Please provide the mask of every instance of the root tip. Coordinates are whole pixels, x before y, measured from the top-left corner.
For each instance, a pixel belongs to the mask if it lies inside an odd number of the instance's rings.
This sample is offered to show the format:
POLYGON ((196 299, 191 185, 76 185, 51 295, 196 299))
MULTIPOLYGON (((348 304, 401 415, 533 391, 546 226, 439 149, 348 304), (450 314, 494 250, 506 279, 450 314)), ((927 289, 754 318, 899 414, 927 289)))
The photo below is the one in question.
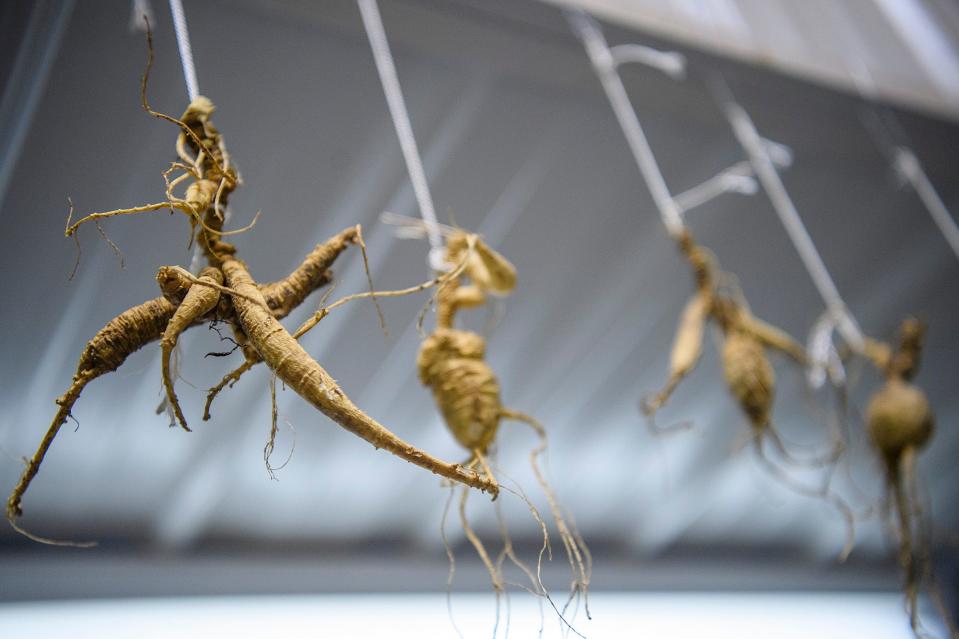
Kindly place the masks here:
MULTIPOLYGON (((83 548, 91 548, 98 545, 96 541, 78 542, 48 538, 33 534, 23 528, 16 523, 17 516, 12 516, 8 508, 7 516, 7 520, 11 527, 18 533, 33 541, 47 545, 83 548)), ((22 514, 21 510, 18 514, 22 514)))

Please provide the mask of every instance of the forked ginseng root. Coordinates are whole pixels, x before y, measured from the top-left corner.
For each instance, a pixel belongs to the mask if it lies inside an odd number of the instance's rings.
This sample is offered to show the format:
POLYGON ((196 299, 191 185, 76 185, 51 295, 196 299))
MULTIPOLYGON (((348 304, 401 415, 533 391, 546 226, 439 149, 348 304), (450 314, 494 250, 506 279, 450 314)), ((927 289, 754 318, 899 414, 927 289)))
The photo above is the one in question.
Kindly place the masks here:
MULTIPOLYGON (((141 87, 144 108, 153 115, 176 124, 181 130, 176 143, 178 159, 164 175, 167 199, 158 204, 91 214, 73 222, 68 218, 66 236, 74 236, 83 224, 111 217, 169 208, 186 212, 209 267, 198 278, 178 272, 175 268, 161 269, 158 279, 164 295, 132 308, 113 319, 86 345, 70 388, 57 400, 58 412, 7 501, 6 515, 12 526, 28 535, 15 522, 22 513, 21 501, 52 443, 87 383, 118 368, 134 351, 162 337, 164 379, 168 400, 183 428, 188 427, 174 395, 168 357, 179 335, 185 330, 208 319, 233 323, 238 342, 263 359, 279 378, 340 425, 376 446, 451 480, 497 495, 496 481, 460 465, 446 463, 410 445, 358 409, 320 365, 301 348, 278 320, 298 306, 312 291, 330 281, 329 266, 347 246, 361 241, 358 227, 350 228, 318 246, 295 271, 282 281, 259 285, 236 255, 236 248, 221 239, 232 232, 223 231, 224 213, 228 197, 240 182, 231 164, 223 139, 211 120, 214 105, 202 95, 193 100, 180 119, 152 111, 146 100, 147 79, 152 59, 152 44, 148 64, 141 87), (174 190, 189 181, 184 196, 177 196, 174 190)), ((39 541, 58 542, 30 535, 39 541)))
POLYGON ((666 403, 677 386, 695 367, 701 357, 705 328, 710 319, 715 321, 722 335, 721 357, 724 379, 729 390, 745 414, 751 427, 751 437, 759 462, 769 474, 791 490, 799 494, 824 500, 835 508, 846 523, 846 542, 839 557, 845 558, 852 549, 855 533, 855 518, 849 505, 825 483, 821 486, 811 486, 798 481, 766 455, 763 444, 768 440, 787 464, 809 468, 827 467, 836 463, 845 447, 844 441, 838 435, 830 450, 816 459, 801 459, 787 449, 772 422, 772 410, 775 387, 775 374, 766 352, 768 348, 784 353, 800 365, 804 365, 807 359, 804 349, 784 332, 754 317, 742 301, 722 292, 712 256, 694 241, 689 231, 683 231, 678 238, 680 249, 691 266, 696 284, 696 292, 684 309, 672 350, 670 374, 663 389, 643 400, 641 409, 650 419, 666 403))
MULTIPOLYGON (((507 260, 484 244, 479 237, 454 230, 447 239, 446 261, 452 265, 466 259, 463 275, 443 284, 437 294, 435 330, 425 338, 418 354, 417 365, 421 382, 429 387, 448 427, 460 445, 470 452, 468 466, 480 470, 491 481, 496 481, 487 458, 502 419, 510 419, 527 423, 536 431, 541 443, 531 454, 531 466, 544 492, 569 561, 572 574, 570 600, 583 597, 588 615, 588 591, 591 568, 591 558, 575 527, 563 512, 537 461, 546 446, 545 429, 532 418, 504 407, 501 402, 499 383, 485 360, 485 339, 474 332, 453 328, 458 310, 482 305, 488 292, 507 293, 515 286, 515 270, 507 260), (460 281, 467 276, 470 284, 460 281)), ((460 517, 465 533, 489 572, 498 597, 506 586, 502 573, 503 554, 494 562, 478 536, 473 533, 466 518, 465 509, 467 495, 463 493, 460 503, 460 517)), ((510 548, 505 554, 533 581, 533 592, 550 597, 540 578, 541 554, 535 574, 515 559, 510 548)), ((527 502, 536 519, 542 521, 535 509, 527 502)), ((544 550, 549 548, 548 537, 544 537, 544 550)), ((508 537, 504 537, 504 549, 509 547, 508 537)))

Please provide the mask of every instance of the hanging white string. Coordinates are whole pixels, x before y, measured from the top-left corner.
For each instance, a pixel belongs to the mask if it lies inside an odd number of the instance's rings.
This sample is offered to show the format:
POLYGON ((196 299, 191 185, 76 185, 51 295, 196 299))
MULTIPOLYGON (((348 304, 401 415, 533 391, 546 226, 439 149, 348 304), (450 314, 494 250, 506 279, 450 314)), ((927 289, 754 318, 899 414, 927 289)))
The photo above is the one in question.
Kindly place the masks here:
POLYGON ((906 147, 897 147, 895 156, 896 168, 900 175, 910 182, 955 254, 959 257, 959 228, 954 220, 923 169, 914 153, 906 147))
POLYGON ((686 59, 684 55, 677 52, 657 50, 646 46, 635 44, 622 44, 610 48, 609 52, 614 64, 619 65, 633 62, 656 68, 676 80, 685 79, 686 59))
POLYGON ((582 40, 588 56, 598 76, 641 172, 669 234, 674 237, 679 235, 685 227, 680 209, 672 198, 664 178, 616 68, 616 62, 596 21, 582 10, 565 10, 566 17, 574 31, 582 40))
MULTIPOLYGON (((887 116, 893 121, 885 123, 878 113, 878 107, 874 105, 875 121, 873 127, 867 124, 867 128, 884 152, 889 155, 899 176, 910 183, 914 189, 955 254, 959 257, 959 227, 949 212, 912 150, 901 142, 895 145, 889 142, 890 134, 884 129, 892 124, 892 129, 901 129, 895 116, 889 108, 885 107, 887 116)), ((854 36, 837 39, 846 49, 847 70, 853 78, 855 87, 860 97, 869 102, 876 103, 880 101, 876 82, 871 72, 861 43, 854 36)), ((850 33, 857 28, 841 2, 835 6, 835 16, 842 27, 850 33)))
POLYGON ((436 270, 446 270, 443 258, 443 240, 422 162, 415 139, 387 38, 376 0, 358 0, 358 4, 393 122, 401 147, 415 195, 426 229, 431 248, 429 256, 430 266, 436 270))
POLYGON ((716 96, 739 142, 748 155, 754 172, 762 184, 800 257, 836 324, 837 330, 854 349, 861 349, 863 341, 861 330, 842 299, 839 292, 788 194, 760 136, 747 112, 735 101, 725 84, 714 85, 716 96))
POLYGON ((836 321, 831 311, 827 309, 819 317, 810 331, 807 341, 807 353, 810 361, 807 370, 807 381, 812 388, 820 388, 825 382, 828 377, 834 386, 842 386, 845 382, 845 372, 842 361, 833 342, 832 335, 836 327, 836 321))
MULTIPOLYGON (((598 76, 644 179, 670 235, 676 237, 684 229, 683 213, 726 193, 754 194, 758 189, 749 163, 740 163, 674 197, 670 192, 617 70, 620 64, 638 63, 655 68, 676 80, 686 79, 686 58, 680 53, 653 49, 642 45, 626 44, 609 47, 597 22, 584 11, 571 9, 564 12, 571 26, 583 42, 589 58, 598 76)), ((792 162, 792 151, 784 145, 763 138, 762 142, 775 163, 787 168, 792 162)))
MULTIPOLYGON (((616 65, 627 62, 638 62, 656 67, 678 80, 685 76, 685 60, 680 56, 673 56, 638 46, 622 45, 610 49, 596 21, 582 10, 566 10, 567 19, 582 41, 592 64, 600 80, 670 235, 675 236, 684 229, 682 213, 700 205, 723 193, 734 192, 749 194, 756 192, 755 174, 763 184, 826 303, 829 322, 820 321, 817 325, 827 327, 826 338, 835 325, 851 345, 860 348, 863 339, 860 329, 839 295, 779 178, 775 166, 789 167, 793 162, 792 151, 788 147, 761 137, 746 116, 747 127, 743 127, 742 118, 726 110, 735 131, 738 120, 737 137, 750 156, 750 162, 733 165, 705 182, 672 198, 617 70, 616 65)), ((817 338, 817 350, 825 350, 822 376, 828 372, 835 381, 843 377, 842 365, 829 339, 823 349, 821 336, 817 338)), ((720 100, 721 104, 736 104, 730 100, 720 100)), ((818 372, 811 372, 811 377, 819 378, 818 372)))
MULTIPOLYGON (((186 19, 181 0, 169 0, 169 4, 177 41, 187 91, 191 102, 195 100, 199 95, 198 83, 186 19)), ((203 265, 204 254, 201 245, 197 242, 194 249, 189 270, 195 275, 198 274, 203 265)), ((224 213, 224 222, 229 221, 231 214, 229 206, 224 213)))
POLYGON ((181 0, 168 0, 174 25, 183 72, 188 94, 191 102, 199 96, 198 84, 184 10, 181 0))
POLYGON ((755 194, 758 190, 758 185, 752 174, 751 164, 743 160, 726 169, 709 179, 685 191, 674 197, 674 201, 679 208, 684 213, 709 201, 724 193, 734 192, 746 195, 755 194))

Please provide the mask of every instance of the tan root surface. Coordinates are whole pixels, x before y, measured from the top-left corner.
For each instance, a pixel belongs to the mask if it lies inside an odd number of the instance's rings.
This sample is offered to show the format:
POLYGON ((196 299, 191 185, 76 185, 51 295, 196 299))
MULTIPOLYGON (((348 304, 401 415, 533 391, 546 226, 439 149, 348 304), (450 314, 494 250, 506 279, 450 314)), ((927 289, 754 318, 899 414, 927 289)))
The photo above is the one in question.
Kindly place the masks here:
POLYGON ((929 543, 922 532, 930 527, 917 491, 916 459, 921 449, 927 445, 933 434, 933 413, 924 392, 911 382, 918 369, 925 329, 918 320, 910 318, 901 323, 899 345, 895 348, 874 340, 867 340, 865 354, 886 378, 884 384, 871 398, 867 407, 867 422, 869 437, 882 462, 885 475, 885 501, 890 503, 895 514, 895 527, 899 545, 898 560, 903 576, 903 587, 907 611, 912 629, 917 636, 924 636, 919 613, 919 593, 924 584, 934 600, 951 637, 959 636, 955 622, 942 599, 932 568, 929 543))
POLYGON ((246 368, 262 358, 278 377, 331 419, 376 446, 454 481, 496 494, 498 487, 492 477, 438 459, 410 445, 358 409, 323 368, 296 341, 278 321, 303 302, 310 293, 329 282, 332 262, 350 245, 362 243, 359 227, 351 227, 316 247, 290 275, 277 282, 259 285, 236 255, 236 247, 222 241, 222 237, 244 231, 223 231, 228 197, 240 183, 221 135, 212 122, 213 102, 202 96, 194 99, 179 119, 154 111, 147 102, 146 88, 153 57, 152 40, 148 33, 148 65, 141 84, 142 105, 147 112, 180 128, 176 144, 177 159, 163 175, 167 197, 159 203, 91 214, 72 222, 72 204, 65 232, 69 238, 88 222, 170 208, 187 214, 191 227, 191 242, 197 241, 208 264, 198 278, 177 267, 161 267, 156 279, 163 295, 123 312, 101 329, 85 347, 70 387, 57 401, 58 409, 51 424, 7 501, 6 516, 16 529, 41 542, 60 543, 24 532, 15 521, 22 513, 21 501, 52 443, 87 383, 120 367, 129 355, 151 342, 161 340, 161 370, 168 403, 181 427, 190 430, 175 395, 170 367, 171 353, 183 331, 209 320, 229 322, 247 359, 246 368))
MULTIPOLYGON (((840 556, 844 559, 852 549, 855 532, 855 518, 849 505, 829 488, 828 479, 845 446, 841 437, 837 436, 834 446, 818 459, 804 460, 797 458, 784 444, 772 422, 772 414, 775 395, 775 373, 767 353, 768 349, 781 352, 800 365, 806 365, 807 357, 804 349, 783 331, 760 320, 752 315, 741 296, 730 295, 722 290, 718 269, 711 254, 695 242, 691 234, 685 230, 678 238, 679 247, 691 267, 696 285, 696 292, 684 309, 672 348, 669 377, 661 390, 644 398, 641 409, 651 420, 657 411, 665 405, 681 381, 692 372, 701 357, 706 325, 711 320, 717 325, 722 336, 721 357, 724 380, 729 391, 747 418, 751 429, 751 436, 759 463, 774 478, 792 491, 805 496, 820 498, 835 508, 846 523, 846 541, 840 556), (764 441, 770 441, 785 463, 807 469, 825 467, 827 480, 820 486, 811 486, 796 480, 782 467, 767 457, 763 445, 764 441)), ((654 430, 663 431, 674 427, 662 428, 649 421, 654 430)))
MULTIPOLYGON (((516 276, 513 266, 476 236, 457 231, 448 238, 446 260, 448 264, 465 263, 462 277, 452 278, 441 286, 437 294, 435 330, 424 339, 416 360, 420 382, 429 387, 449 429, 458 443, 471 453, 467 467, 478 469, 492 482, 497 483, 487 459, 502 420, 507 419, 525 422, 534 429, 541 443, 531 454, 530 464, 549 504, 550 511, 569 561, 571 572, 570 600, 583 598, 588 615, 588 590, 591 568, 591 558, 579 534, 564 512, 537 461, 547 448, 545 428, 529 416, 503 408, 497 377, 485 361, 486 340, 476 333, 454 328, 457 311, 484 304, 487 293, 506 294, 515 286, 516 276)), ((502 572, 504 560, 508 557, 530 581, 529 591, 552 599, 540 576, 543 552, 551 553, 547 528, 539 513, 522 492, 510 490, 526 502, 533 516, 542 525, 544 544, 535 573, 516 557, 504 522, 500 521, 504 547, 495 561, 481 540, 472 529, 466 516, 466 493, 462 495, 459 507, 461 524, 467 537, 486 567, 497 595, 505 591, 505 580, 502 572)), ((564 612, 552 604, 569 629, 564 612)))

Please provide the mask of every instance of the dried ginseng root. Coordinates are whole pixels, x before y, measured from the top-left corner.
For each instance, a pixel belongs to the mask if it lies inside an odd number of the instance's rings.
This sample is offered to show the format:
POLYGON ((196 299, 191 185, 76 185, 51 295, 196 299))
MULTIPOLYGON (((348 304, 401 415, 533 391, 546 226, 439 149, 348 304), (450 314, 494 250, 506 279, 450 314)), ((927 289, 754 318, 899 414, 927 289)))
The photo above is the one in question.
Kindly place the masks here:
MULTIPOLYGON (((565 514, 538 463, 538 459, 546 450, 546 431, 533 417, 502 407, 498 381, 485 360, 485 340, 480 334, 455 328, 455 316, 460 309, 475 307, 485 303, 487 293, 506 294, 514 288, 516 279, 515 269, 507 260, 484 244, 478 236, 454 230, 448 233, 446 259, 449 264, 466 263, 462 275, 442 284, 436 295, 436 329, 423 340, 417 360, 420 381, 430 389, 452 435, 470 454, 466 467, 480 472, 492 482, 496 482, 489 460, 490 449, 494 445, 501 420, 508 419, 526 423, 535 431, 541 443, 530 454, 531 467, 544 493, 569 562, 572 575, 569 598, 559 615, 566 622, 564 615, 571 602, 583 600, 588 617, 588 591, 591 569, 591 557, 572 520, 565 514)), ((515 556, 505 526, 501 520, 504 549, 495 562, 480 539, 473 531, 466 517, 466 504, 468 493, 464 490, 459 505, 459 515, 465 533, 489 572, 497 598, 506 591, 502 567, 506 556, 530 578, 535 594, 551 597, 540 577, 543 554, 551 551, 545 523, 524 495, 520 494, 541 526, 544 534, 544 544, 534 573, 515 556)))
POLYGON ((864 345, 864 353, 887 379, 870 400, 867 409, 867 420, 869 437, 881 460, 885 476, 885 501, 894 513, 899 546, 898 560, 902 571, 906 608, 912 630, 919 636, 923 636, 918 603, 919 592, 924 583, 940 611, 951 637, 959 636, 955 623, 943 601, 932 570, 929 542, 922 533, 930 527, 924 519, 924 509, 917 490, 916 457, 933 435, 933 414, 924 392, 911 382, 918 370, 925 329, 919 320, 909 318, 901 323, 898 347, 894 349, 883 343, 868 338, 864 345))
POLYGON ((162 267, 157 277, 163 295, 121 313, 96 334, 83 351, 70 388, 56 401, 59 410, 7 501, 6 517, 14 528, 39 542, 70 544, 32 535, 18 526, 22 499, 51 445, 87 383, 120 367, 129 355, 152 341, 161 340, 163 355, 163 376, 169 403, 182 427, 188 428, 173 391, 168 356, 181 331, 210 320, 233 323, 237 342, 266 362, 277 377, 337 423, 374 445, 446 478, 498 495, 498 487, 493 479, 474 470, 439 460, 407 443, 358 409, 325 371, 278 322, 313 291, 331 281, 329 269, 336 257, 348 246, 362 242, 358 227, 349 228, 314 249, 285 280, 261 285, 252 278, 233 246, 221 240, 230 233, 222 230, 227 199, 239 183, 222 138, 211 120, 214 107, 209 99, 197 96, 179 119, 152 110, 146 100, 146 86, 152 58, 152 47, 141 87, 142 104, 149 114, 176 124, 180 129, 176 147, 178 159, 164 174, 167 200, 161 203, 88 215, 75 222, 67 221, 66 236, 74 236, 82 224, 111 217, 170 208, 186 213, 208 265, 198 278, 177 267, 162 267), (189 180, 184 196, 178 197, 173 190, 189 180))
POLYGON ((643 399, 642 410, 651 419, 668 400, 677 386, 695 367, 701 357, 706 324, 713 319, 722 334, 721 358, 726 385, 748 419, 751 429, 751 438, 759 461, 768 473, 793 491, 806 496, 823 499, 834 507, 846 523, 847 539, 840 556, 844 559, 851 550, 854 540, 854 516, 848 504, 831 490, 827 479, 821 486, 810 486, 796 480, 783 468, 768 457, 764 449, 764 441, 769 440, 785 463, 802 468, 829 468, 837 462, 846 445, 839 436, 829 451, 814 458, 800 458, 786 447, 774 426, 771 418, 775 388, 775 374, 767 354, 767 349, 780 351, 802 366, 807 360, 805 350, 784 332, 754 317, 742 300, 721 291, 712 256, 695 242, 687 230, 679 238, 680 248, 692 268, 697 291, 685 307, 671 353, 670 374, 662 390, 643 399))

